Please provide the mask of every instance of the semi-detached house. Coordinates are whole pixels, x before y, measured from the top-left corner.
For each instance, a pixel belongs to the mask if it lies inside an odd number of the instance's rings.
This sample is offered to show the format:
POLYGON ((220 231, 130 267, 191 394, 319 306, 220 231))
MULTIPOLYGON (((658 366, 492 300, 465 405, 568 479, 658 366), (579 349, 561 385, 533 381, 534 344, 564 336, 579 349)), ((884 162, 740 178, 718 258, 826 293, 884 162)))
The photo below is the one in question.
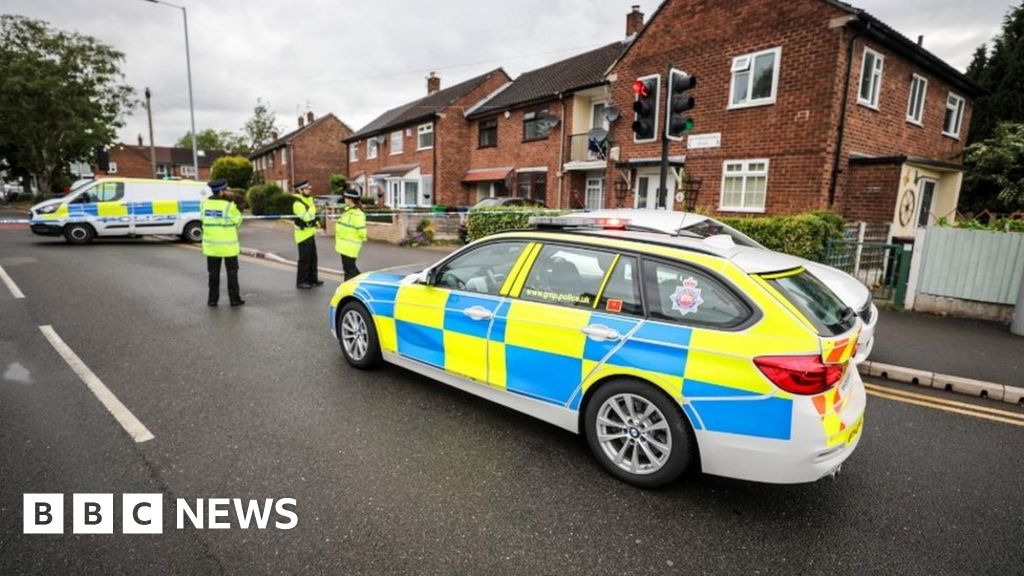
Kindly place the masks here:
POLYGON ((611 147, 606 177, 622 192, 614 203, 631 207, 682 209, 689 193, 701 210, 717 214, 781 214, 833 208, 851 219, 892 224, 893 237, 911 238, 918 225, 934 224, 939 218, 954 218, 963 172, 961 160, 973 99, 981 90, 954 68, 868 13, 835 0, 797 0, 781 3, 765 0, 665 0, 608 73, 613 104, 624 113, 610 128, 611 147), (669 63, 698 78, 692 115, 697 125, 684 142, 671 142, 669 154, 673 170, 667 195, 657 193, 661 139, 637 140, 631 128, 635 79, 658 77, 662 91, 656 134, 663 132, 665 66, 669 63))
POLYGON ((467 152, 468 130, 465 113, 471 106, 510 81, 509 76, 499 68, 444 89, 440 89, 440 78, 433 73, 427 79, 427 95, 387 111, 343 141, 349 146, 349 180, 366 195, 377 198, 379 203, 396 208, 427 207, 433 205, 463 205, 467 200, 460 178, 468 168, 469 160, 467 152))

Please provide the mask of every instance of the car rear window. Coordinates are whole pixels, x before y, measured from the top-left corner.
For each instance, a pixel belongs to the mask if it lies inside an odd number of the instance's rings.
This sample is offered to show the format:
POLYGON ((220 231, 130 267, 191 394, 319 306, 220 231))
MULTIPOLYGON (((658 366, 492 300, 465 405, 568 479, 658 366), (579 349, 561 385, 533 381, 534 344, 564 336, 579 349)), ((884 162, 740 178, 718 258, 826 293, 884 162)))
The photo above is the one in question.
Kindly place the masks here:
POLYGON ((845 333, 854 327, 856 320, 856 313, 847 306, 823 283, 805 270, 801 269, 795 272, 764 276, 764 278, 808 319, 822 336, 833 336, 845 333))

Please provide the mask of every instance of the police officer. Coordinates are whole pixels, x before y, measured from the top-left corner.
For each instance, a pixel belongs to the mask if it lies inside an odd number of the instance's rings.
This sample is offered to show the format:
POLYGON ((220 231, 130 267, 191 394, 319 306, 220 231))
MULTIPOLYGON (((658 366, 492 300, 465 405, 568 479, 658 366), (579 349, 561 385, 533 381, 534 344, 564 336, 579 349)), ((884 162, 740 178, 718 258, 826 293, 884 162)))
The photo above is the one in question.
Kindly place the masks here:
POLYGON ((356 262, 363 243, 366 239, 366 215, 361 209, 361 197, 358 191, 352 188, 345 190, 343 195, 345 199, 345 209, 335 226, 336 250, 341 256, 345 281, 360 275, 356 262))
POLYGON ((309 289, 315 286, 322 286, 324 282, 318 279, 318 261, 315 238, 316 232, 316 210, 312 197, 313 189, 309 181, 301 181, 295 185, 295 189, 299 192, 293 204, 294 224, 294 238, 298 247, 297 288, 302 289, 309 289))
POLYGON ((221 262, 224 262, 227 276, 228 292, 231 307, 244 305, 245 301, 241 299, 238 281, 238 257, 240 250, 237 231, 243 217, 234 203, 221 197, 221 193, 229 187, 225 179, 211 181, 207 184, 214 194, 202 202, 201 208, 202 218, 202 243, 203 253, 207 258, 208 280, 208 305, 212 307, 218 306, 221 262))

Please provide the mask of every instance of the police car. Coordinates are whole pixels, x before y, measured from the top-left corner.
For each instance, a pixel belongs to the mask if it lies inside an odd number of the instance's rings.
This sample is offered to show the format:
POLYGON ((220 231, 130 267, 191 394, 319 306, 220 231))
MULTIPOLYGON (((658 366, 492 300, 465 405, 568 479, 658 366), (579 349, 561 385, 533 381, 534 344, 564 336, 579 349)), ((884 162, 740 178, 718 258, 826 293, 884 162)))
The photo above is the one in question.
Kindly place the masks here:
POLYGON ((538 229, 497 234, 473 243, 417 274, 405 275, 385 271, 365 274, 340 285, 331 301, 328 320, 348 364, 366 370, 387 361, 583 435, 597 459, 613 476, 642 487, 661 487, 698 466, 704 473, 767 483, 809 483, 836 472, 859 443, 866 400, 863 384, 852 362, 863 321, 795 257, 739 244, 726 235, 692 238, 638 230, 624 219, 535 218, 538 229))

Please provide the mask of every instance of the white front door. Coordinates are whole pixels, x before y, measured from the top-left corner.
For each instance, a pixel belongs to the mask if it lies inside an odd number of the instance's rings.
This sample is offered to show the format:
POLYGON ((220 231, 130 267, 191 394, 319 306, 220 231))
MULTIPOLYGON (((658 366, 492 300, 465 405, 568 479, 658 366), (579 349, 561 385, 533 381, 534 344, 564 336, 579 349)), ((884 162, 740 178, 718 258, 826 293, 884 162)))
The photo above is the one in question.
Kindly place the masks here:
POLYGON ((659 193, 658 188, 660 176, 658 172, 638 172, 634 192, 634 207, 641 209, 651 209, 668 210, 671 206, 671 192, 674 188, 674 179, 670 173, 667 178, 666 185, 667 190, 659 193))
POLYGON ((402 194, 402 181, 398 179, 390 179, 387 181, 388 189, 388 200, 387 204, 391 207, 396 208, 401 207, 403 203, 402 194))
POLYGON ((595 176, 586 178, 585 205, 588 210, 601 210, 604 206, 604 198, 605 178, 602 176, 595 176))

